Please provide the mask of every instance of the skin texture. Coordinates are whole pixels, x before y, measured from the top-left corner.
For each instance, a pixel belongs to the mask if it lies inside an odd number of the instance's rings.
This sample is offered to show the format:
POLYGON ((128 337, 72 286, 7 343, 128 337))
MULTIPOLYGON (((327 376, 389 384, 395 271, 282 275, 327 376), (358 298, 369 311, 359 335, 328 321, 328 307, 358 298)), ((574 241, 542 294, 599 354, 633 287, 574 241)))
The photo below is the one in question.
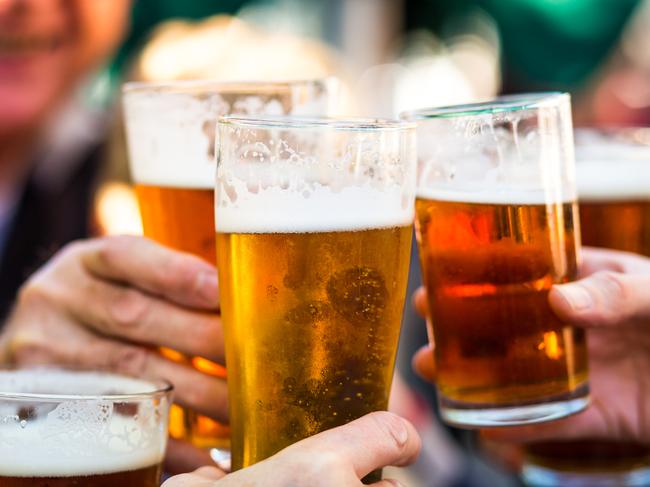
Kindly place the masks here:
POLYGON ((0 0, 0 140, 6 141, 12 136, 26 132, 31 133, 44 123, 51 112, 67 98, 80 80, 108 58, 117 47, 128 27, 130 0, 94 0, 90 2, 83 0, 0 0))
MULTIPOLYGON (((190 356, 201 356, 223 364, 223 342, 218 307, 218 285, 216 268, 195 256, 171 250, 144 238, 122 236, 80 241, 68 245, 41 269, 35 273, 21 289, 14 309, 0 338, 0 362, 21 365, 42 365, 47 364, 108 370, 143 377, 164 378, 175 384, 175 402, 221 421, 227 421, 227 396, 225 380, 201 373, 190 366, 169 361, 155 350, 160 346, 171 347, 190 356)), ((185 445, 174 442, 170 445, 169 469, 173 472, 181 472, 198 466, 212 463, 206 455, 185 445)))
MULTIPOLYGON (((650 259, 628 253, 608 250, 584 249, 580 280, 573 283, 555 286, 549 295, 550 306, 563 321, 587 329, 592 404, 586 411, 571 417, 544 424, 486 430, 482 432, 484 437, 492 441, 524 443, 535 440, 564 440, 586 438, 596 438, 633 441, 650 444, 650 259)), ((435 383, 435 371, 431 345, 418 351, 413 360, 415 369, 427 379, 435 383)), ((424 290, 420 288, 413 297, 420 314, 426 315, 426 302, 424 290)))
MULTIPOLYGON (((214 468, 203 468, 192 473, 175 477, 164 483, 163 487, 263 487, 331 487, 362 487, 361 478, 376 469, 390 465, 403 466, 413 462, 420 451, 420 440, 413 426, 407 421, 387 412, 375 412, 343 426, 318 434, 291 446, 270 458, 253 466, 226 476, 214 468)), ((378 487, 395 487, 401 485, 395 480, 386 479, 371 485, 378 487)))

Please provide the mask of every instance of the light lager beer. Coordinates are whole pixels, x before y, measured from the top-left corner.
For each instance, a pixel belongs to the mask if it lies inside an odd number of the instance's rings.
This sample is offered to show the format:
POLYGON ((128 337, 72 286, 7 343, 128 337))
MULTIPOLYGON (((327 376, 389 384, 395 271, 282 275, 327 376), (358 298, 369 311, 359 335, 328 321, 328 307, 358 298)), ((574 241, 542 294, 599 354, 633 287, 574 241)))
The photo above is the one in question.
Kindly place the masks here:
POLYGON ((415 154, 412 150, 414 131, 410 125, 397 122, 341 122, 288 120, 280 122, 226 118, 221 124, 221 146, 217 181, 216 216, 218 265, 227 356, 233 468, 238 469, 257 462, 306 437, 346 423, 368 413, 387 408, 407 283, 413 218, 415 154))

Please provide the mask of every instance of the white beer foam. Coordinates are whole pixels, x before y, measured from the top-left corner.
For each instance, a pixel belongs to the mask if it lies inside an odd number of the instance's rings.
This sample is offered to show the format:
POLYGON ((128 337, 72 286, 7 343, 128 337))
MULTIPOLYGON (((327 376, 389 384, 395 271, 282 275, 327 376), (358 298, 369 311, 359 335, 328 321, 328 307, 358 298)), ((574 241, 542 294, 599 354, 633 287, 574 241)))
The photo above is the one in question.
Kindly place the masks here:
POLYGON ((472 189, 464 188, 457 191, 453 190, 420 188, 418 191, 418 198, 437 201, 483 204, 526 205, 544 205, 548 203, 570 203, 576 199, 569 190, 556 193, 539 189, 530 190, 526 190, 519 188, 493 188, 485 189, 476 187, 472 189))
MULTIPOLYGON (((166 427, 155 417, 156 411, 145 402, 140 403, 138 419, 117 414, 110 401, 76 400, 48 403, 34 400, 33 407, 39 418, 22 421, 18 416, 18 402, 3 401, 0 397, 0 476, 31 477, 64 477, 76 475, 106 474, 149 467, 162 462, 166 443, 166 427)), ((78 373, 46 371, 28 371, 10 372, 2 371, 0 375, 0 391, 21 394, 68 394, 72 393, 89 395, 106 394, 131 394, 156 390, 155 385, 148 382, 100 373, 78 373)))
POLYGON ((414 217, 413 203, 398 186, 390 189, 380 189, 369 186, 361 187, 349 186, 336 191, 324 186, 319 185, 311 191, 294 191, 284 190, 276 186, 260 190, 254 193, 241 188, 236 189, 237 198, 233 201, 228 201, 223 195, 217 203, 215 212, 216 228, 219 233, 281 233, 350 231, 411 225, 414 217))
POLYGON ((629 161, 617 159, 615 155, 609 160, 585 160, 577 162, 577 182, 579 199, 586 201, 649 200, 650 200, 650 151, 648 160, 637 160, 629 161))
POLYGON ((215 118, 209 97, 201 98, 182 93, 175 94, 171 93, 158 94, 154 93, 148 96, 140 94, 126 94, 124 108, 131 173, 135 183, 151 185, 204 189, 214 187, 216 165, 210 153, 210 137, 206 130, 206 122, 215 118))

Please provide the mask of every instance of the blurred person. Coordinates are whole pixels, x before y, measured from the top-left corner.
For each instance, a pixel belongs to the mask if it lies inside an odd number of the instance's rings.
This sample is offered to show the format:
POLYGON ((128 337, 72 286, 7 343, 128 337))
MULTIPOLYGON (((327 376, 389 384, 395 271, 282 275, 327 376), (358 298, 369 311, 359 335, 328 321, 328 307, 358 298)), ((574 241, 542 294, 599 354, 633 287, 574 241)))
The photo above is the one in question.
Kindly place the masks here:
MULTIPOLYGON (((107 126, 102 116, 81 109, 75 96, 80 85, 113 53, 128 28, 130 0, 0 0, 0 312, 3 318, 0 339, 0 364, 55 364, 107 369, 168 378, 176 386, 176 401, 221 420, 226 420, 225 382, 166 360, 151 350, 166 344, 185 352, 223 362, 219 322, 216 271, 213 265, 159 246, 145 239, 121 237, 68 243, 92 233, 91 215, 93 194, 102 159, 103 142, 107 126), (24 284, 30 274, 67 243, 62 250, 24 284), (13 312, 7 317, 20 288, 13 312)), ((210 462, 208 456, 186 445, 171 442, 170 471, 184 471, 210 462)))
POLYGON ((87 236, 91 230, 90 211, 93 191, 99 167, 104 125, 101 117, 80 110, 74 106, 74 94, 81 83, 113 53, 128 28, 130 0, 0 0, 0 315, 6 316, 17 290, 29 273, 66 242, 87 236))
MULTIPOLYGON (((551 306, 560 319, 572 325, 586 328, 588 336, 590 377, 592 402, 588 409, 571 417, 543 424, 485 430, 482 434, 490 440, 521 443, 533 441, 593 438, 636 442, 642 444, 650 444, 650 396, 647 392, 650 387, 650 302, 647 295, 650 284, 650 259, 626 252, 585 248, 580 280, 555 286, 548 295, 551 306)), ((436 381, 431 345, 419 350, 414 359, 414 366, 419 373, 431 381, 436 381)), ((420 288, 414 297, 417 308, 423 315, 427 312, 424 290, 420 288)))
MULTIPOLYGON (((227 487, 231 486, 268 487, 355 487, 363 485, 360 479, 370 472, 389 465, 401 466, 411 464, 419 454, 420 442, 417 432, 409 422, 393 414, 385 412, 375 412, 344 425, 318 434, 294 444, 262 462, 228 475, 215 468, 206 467, 189 474, 173 477, 164 483, 164 487, 227 487)), ((375 487, 398 487, 403 485, 396 480, 386 479, 372 484, 375 487)))

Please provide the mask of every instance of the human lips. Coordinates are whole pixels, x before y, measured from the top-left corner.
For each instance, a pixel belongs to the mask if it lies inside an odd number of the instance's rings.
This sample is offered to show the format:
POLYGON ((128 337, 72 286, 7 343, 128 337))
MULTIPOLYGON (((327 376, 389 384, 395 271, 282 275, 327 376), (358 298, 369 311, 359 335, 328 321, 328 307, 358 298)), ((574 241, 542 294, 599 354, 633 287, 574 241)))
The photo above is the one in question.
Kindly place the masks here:
POLYGON ((51 53, 56 51, 64 45, 66 39, 64 35, 50 35, 38 34, 32 35, 20 33, 13 34, 0 32, 0 58, 20 58, 33 55, 51 53))

